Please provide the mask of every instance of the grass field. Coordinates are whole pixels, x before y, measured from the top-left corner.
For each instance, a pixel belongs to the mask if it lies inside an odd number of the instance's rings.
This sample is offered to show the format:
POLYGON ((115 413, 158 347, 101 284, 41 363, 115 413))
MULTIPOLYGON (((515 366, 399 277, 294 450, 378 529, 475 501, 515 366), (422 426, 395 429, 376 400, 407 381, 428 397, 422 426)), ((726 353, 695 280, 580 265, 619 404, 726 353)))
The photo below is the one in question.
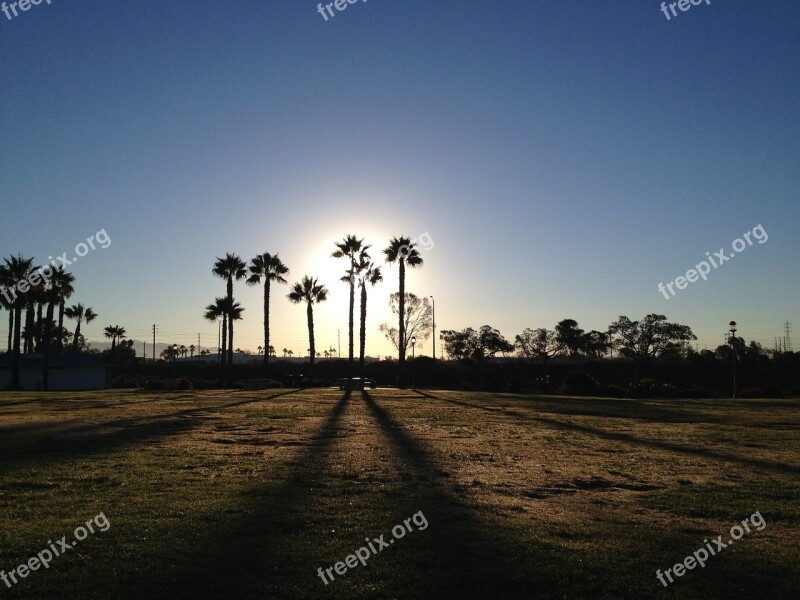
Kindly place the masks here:
POLYGON ((49 598, 789 598, 800 598, 800 400, 630 400, 381 389, 347 395, 335 390, 275 390, 267 392, 198 392, 8 393, 0 395, 0 569, 9 572, 65 535, 72 541, 75 528, 102 512, 111 524, 9 588, 0 581, 0 598, 49 598), (758 511, 766 523, 664 588, 655 577, 692 553, 758 511), (392 543, 326 585, 318 575, 382 534, 392 543), (391 528, 413 517, 404 537, 395 540, 391 528))

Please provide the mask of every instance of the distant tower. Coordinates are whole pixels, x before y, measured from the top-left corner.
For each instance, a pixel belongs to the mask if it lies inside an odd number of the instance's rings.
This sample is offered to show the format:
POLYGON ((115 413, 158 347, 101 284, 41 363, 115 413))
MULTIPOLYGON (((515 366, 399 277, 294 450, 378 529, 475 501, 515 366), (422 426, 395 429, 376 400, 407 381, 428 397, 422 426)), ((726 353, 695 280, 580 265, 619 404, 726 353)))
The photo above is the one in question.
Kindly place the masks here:
POLYGON ((787 352, 793 352, 791 339, 790 335, 792 328, 791 323, 787 320, 784 324, 785 339, 784 350, 787 352))

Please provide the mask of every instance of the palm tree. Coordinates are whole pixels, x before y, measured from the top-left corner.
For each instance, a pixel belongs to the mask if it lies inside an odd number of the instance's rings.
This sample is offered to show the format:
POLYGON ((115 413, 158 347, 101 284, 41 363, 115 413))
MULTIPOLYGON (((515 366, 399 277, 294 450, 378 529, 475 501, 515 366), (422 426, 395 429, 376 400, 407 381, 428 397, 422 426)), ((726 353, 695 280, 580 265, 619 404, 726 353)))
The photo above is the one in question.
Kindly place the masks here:
POLYGON ((55 283, 51 280, 46 291, 46 300, 48 301, 44 332, 43 351, 44 355, 42 383, 42 389, 45 391, 49 390, 49 364, 50 352, 52 341, 52 336, 54 321, 55 306, 60 303, 61 299, 60 293, 55 283))
POLYGON ((383 251, 386 257, 386 263, 398 262, 399 266, 399 348, 399 366, 401 383, 404 383, 405 352, 405 327, 404 323, 405 311, 405 270, 406 266, 414 268, 423 264, 423 260, 416 248, 416 244, 409 237, 394 237, 387 248, 383 251))
MULTIPOLYGON (((264 297, 263 301, 264 319, 264 348, 270 348, 270 329, 269 325, 270 303, 270 288, 272 282, 281 283, 288 283, 283 276, 289 273, 289 269, 280 260, 278 254, 274 255, 264 253, 252 258, 249 268, 251 274, 246 283, 252 285, 258 285, 263 279, 264 285, 264 297)), ((270 352, 264 352, 264 374, 268 374, 270 352)))
POLYGON ((111 346, 112 352, 115 348, 116 338, 116 332, 114 326, 108 326, 104 328, 104 337, 108 338, 112 340, 112 348, 111 346))
POLYGON ((104 337, 112 339, 112 348, 111 346, 112 353, 115 349, 117 340, 122 340, 122 338, 126 336, 126 332, 124 328, 123 328, 118 325, 114 326, 109 326, 104 329, 104 337))
POLYGON ((222 346, 220 349, 220 364, 225 365, 226 348, 227 324, 228 314, 226 310, 227 300, 221 297, 216 297, 214 303, 206 306, 204 318, 208 320, 216 323, 218 318, 222 316, 222 346))
POLYGON ((189 346, 190 356, 190 358, 193 358, 194 353, 196 349, 196 348, 193 344, 189 346))
MULTIPOLYGON (((233 303, 230 303, 226 300, 225 304, 226 310, 229 316, 228 331, 228 339, 229 366, 232 365, 234 330, 234 321, 241 320, 244 309, 239 303, 232 299, 233 303)), ((241 350, 237 347, 236 353, 240 354, 241 350)), ((229 380, 230 376, 230 372, 227 373, 229 380)), ((225 382, 229 385, 230 381, 225 382)))
POLYGON ((335 243, 337 250, 331 255, 336 258, 346 258, 349 264, 346 276, 341 278, 342 281, 349 283, 349 319, 348 323, 349 341, 349 362, 352 376, 352 369, 354 358, 354 310, 355 288, 355 274, 357 266, 356 261, 360 252, 368 250, 369 246, 363 247, 363 238, 359 239, 352 235, 347 235, 342 241, 335 243))
POLYGON ((361 252, 357 266, 357 270, 359 277, 359 284, 361 291, 360 336, 359 374, 362 379, 364 376, 365 354, 366 328, 367 304, 367 285, 375 285, 383 279, 379 266, 375 265, 365 250, 361 252))
POLYGON ((293 285, 292 290, 288 295, 288 297, 292 303, 298 304, 305 301, 307 305, 307 321, 309 337, 309 357, 310 363, 309 376, 313 370, 315 355, 315 346, 313 316, 313 303, 318 304, 327 300, 328 292, 324 285, 318 283, 318 279, 304 276, 301 282, 297 282, 293 285))
POLYGON ((50 279, 51 286, 58 300, 59 305, 58 328, 58 336, 56 349, 60 354, 63 350, 63 340, 65 331, 63 325, 66 305, 65 307, 66 300, 70 298, 74 292, 74 285, 75 278, 72 274, 65 271, 62 265, 56 268, 50 279))
MULTIPOLYGON (((41 279, 36 283, 29 282, 29 290, 24 294, 25 320, 25 328, 23 333, 24 343, 23 353, 31 353, 36 352, 37 340, 41 337, 37 335, 37 322, 42 322, 41 308, 44 302, 45 284, 41 279)), ((37 266, 31 269, 31 276, 40 269, 37 266)))
POLYGON ((179 346, 180 357, 184 358, 186 355, 188 351, 187 347, 183 344, 179 346))
POLYGON ((288 350, 287 352, 290 358, 293 357, 294 352, 292 351, 294 350, 288 350))
POLYGON ((82 321, 87 325, 98 316, 91 307, 85 308, 80 302, 65 309, 65 314, 69 319, 73 319, 77 321, 75 332, 73 336, 73 342, 72 351, 77 353, 80 340, 80 333, 82 321))
MULTIPOLYGON (((20 353, 21 331, 21 317, 22 309, 26 302, 23 294, 17 288, 11 291, 10 307, 13 308, 14 331, 13 338, 12 371, 11 389, 20 389, 20 353)), ((4 276, 10 281, 12 286, 16 286, 20 282, 27 279, 33 269, 33 258, 27 259, 20 255, 4 259, 4 276)))
POLYGON ((11 353, 12 349, 12 343, 14 323, 14 312, 13 301, 7 289, 15 284, 11 277, 8 269, 4 263, 0 267, 0 288, 2 288, 0 295, 0 305, 9 312, 7 352, 11 353))
POLYGON ((231 311, 234 305, 233 292, 233 279, 239 280, 243 279, 247 276, 246 265, 237 254, 226 253, 225 258, 217 258, 212 271, 213 274, 227 280, 227 299, 229 327, 228 362, 228 366, 232 365, 233 359, 233 353, 232 334, 233 327, 231 311))

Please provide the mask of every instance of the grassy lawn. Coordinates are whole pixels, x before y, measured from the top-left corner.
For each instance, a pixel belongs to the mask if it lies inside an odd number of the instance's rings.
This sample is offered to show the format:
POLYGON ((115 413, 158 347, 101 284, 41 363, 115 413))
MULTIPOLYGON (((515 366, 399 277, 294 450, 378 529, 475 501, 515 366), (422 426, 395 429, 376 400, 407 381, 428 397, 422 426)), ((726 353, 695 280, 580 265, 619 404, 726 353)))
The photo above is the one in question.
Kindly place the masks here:
POLYGON ((450 392, 379 390, 348 395, 332 390, 266 392, 201 392, 7 393, 0 396, 0 570, 10 571, 76 528, 102 512, 111 524, 9 588, 0 581, 0 597, 15 598, 632 598, 800 598, 800 402, 795 400, 628 400, 450 392), (710 541, 758 511, 766 523, 664 588, 655 577, 710 541), (382 534, 389 545, 325 586, 318 575, 382 534), (418 514, 401 539, 394 539, 391 529, 418 514))

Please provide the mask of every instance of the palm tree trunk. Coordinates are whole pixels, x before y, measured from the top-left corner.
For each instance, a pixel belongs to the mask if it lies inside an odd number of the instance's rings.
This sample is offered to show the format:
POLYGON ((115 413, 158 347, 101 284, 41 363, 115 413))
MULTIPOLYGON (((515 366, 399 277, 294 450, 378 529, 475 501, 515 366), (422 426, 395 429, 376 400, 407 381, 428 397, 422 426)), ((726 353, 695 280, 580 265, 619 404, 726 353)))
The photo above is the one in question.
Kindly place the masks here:
MULTIPOLYGON (((229 343, 228 345, 229 357, 229 361, 228 365, 230 369, 232 369, 233 363, 233 353, 232 349, 234 341, 234 319, 229 317, 228 330, 229 343)), ((230 376, 230 370, 229 371, 230 376)))
POLYGON ((44 302, 39 302, 37 305, 37 319, 38 327, 36 333, 37 333, 35 345, 34 350, 40 352, 43 345, 43 332, 44 330, 42 318, 43 316, 43 308, 44 302))
POLYGON ((26 313, 25 338, 25 353, 31 353, 34 351, 34 346, 35 310, 34 306, 32 303, 27 306, 26 313))
POLYGON ((63 351, 63 325, 65 306, 65 302, 63 299, 59 304, 58 336, 57 345, 57 352, 60 353, 63 351))
POLYGON ((42 350, 44 354, 42 388, 45 391, 49 390, 49 356, 51 344, 52 330, 52 324, 54 313, 54 303, 50 302, 48 306, 43 336, 43 346, 42 350))
POLYGON ((20 354, 21 332, 21 307, 16 307, 14 311, 15 316, 13 348, 12 363, 12 376, 11 389, 20 389, 20 354))
POLYGON ((10 354, 12 350, 12 345, 14 322, 14 309, 10 305, 8 309, 9 313, 9 319, 8 340, 7 350, 10 354))
POLYGON ((365 350, 366 328, 367 302, 367 298, 366 281, 361 286, 361 298, 360 331, 360 347, 359 370, 359 376, 363 379, 364 377, 365 363, 365 350))
POLYGON ((400 257, 399 264, 399 354, 400 385, 405 386, 405 355, 406 351, 405 328, 404 320, 405 314, 405 260, 400 257))
POLYGON ((354 270, 354 265, 351 264, 350 276, 349 305, 349 360, 350 374, 352 377, 352 368, 354 361, 354 313, 355 293, 354 270))
POLYGON ((231 367, 233 363, 233 340, 232 336, 233 328, 233 282, 232 277, 228 277, 227 284, 228 307, 229 311, 228 317, 229 319, 229 333, 228 356, 228 363, 231 367))
POLYGON ((310 362, 309 377, 311 377, 313 370, 315 358, 315 344, 314 333, 313 314, 313 310, 311 302, 307 302, 307 316, 309 337, 310 353, 310 362))
POLYGON ((74 334, 72 351, 74 353, 78 352, 78 348, 80 335, 81 321, 79 318, 78 320, 74 334))
POLYGON ((223 314, 222 331, 222 339, 220 361, 220 363, 223 367, 226 363, 227 355, 227 314, 223 314))
POLYGON ((269 276, 267 276, 265 281, 264 292, 264 330, 265 334, 264 347, 264 371, 265 377, 268 376, 269 368, 269 346, 270 338, 269 321, 270 299, 270 283, 269 276))

